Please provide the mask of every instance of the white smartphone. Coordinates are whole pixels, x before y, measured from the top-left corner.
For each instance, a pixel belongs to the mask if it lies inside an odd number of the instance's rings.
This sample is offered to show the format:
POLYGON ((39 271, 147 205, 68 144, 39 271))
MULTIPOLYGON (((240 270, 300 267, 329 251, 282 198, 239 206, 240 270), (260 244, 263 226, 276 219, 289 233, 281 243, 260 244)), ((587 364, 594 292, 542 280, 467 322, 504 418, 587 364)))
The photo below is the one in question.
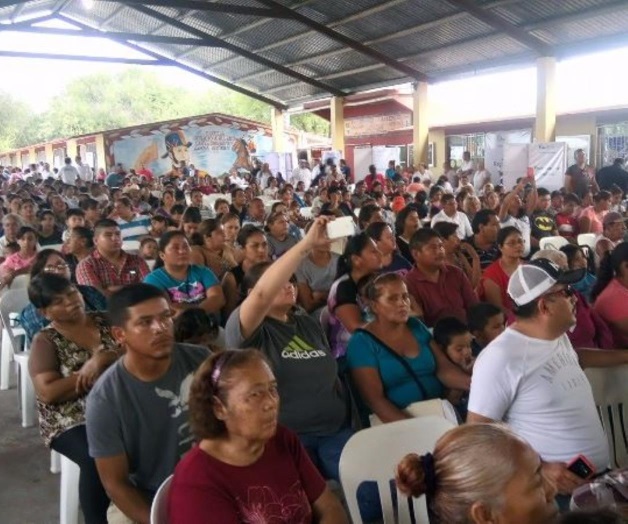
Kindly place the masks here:
POLYGON ((328 223, 326 227, 328 237, 333 240, 334 239, 352 236, 355 235, 355 226, 354 222, 352 218, 347 216, 338 218, 328 223))

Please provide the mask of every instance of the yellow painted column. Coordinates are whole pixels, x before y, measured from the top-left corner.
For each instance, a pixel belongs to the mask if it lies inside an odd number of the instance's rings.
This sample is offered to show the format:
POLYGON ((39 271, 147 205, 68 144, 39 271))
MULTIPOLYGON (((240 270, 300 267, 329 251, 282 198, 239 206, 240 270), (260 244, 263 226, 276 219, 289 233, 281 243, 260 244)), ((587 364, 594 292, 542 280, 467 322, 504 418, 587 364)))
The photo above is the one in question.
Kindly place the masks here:
POLYGON ((22 159, 22 155, 21 151, 17 151, 15 154, 15 162, 14 167, 23 168, 22 159))
POLYGON ((29 148, 29 164, 36 164, 38 163, 37 158, 36 148, 29 148))
POLYGON ((54 152, 53 151, 53 147, 52 143, 46 143, 45 146, 45 162, 47 162, 51 167, 52 169, 53 163, 53 156, 54 152))
POLYGON ((70 157, 73 162, 78 152, 78 145, 76 139, 67 139, 66 144, 66 156, 70 157))
POLYGON ((272 136, 273 151, 281 153, 285 152, 285 137, 284 114, 283 110, 273 107, 271 110, 272 136))
POLYGON ((535 129, 535 141, 541 143, 555 141, 556 133, 556 59, 553 57, 541 57, 537 59, 537 101, 535 129))
POLYGON ((95 140, 96 148, 96 153, 95 166, 96 172, 99 168, 103 167, 107 173, 108 171, 106 151, 105 140, 103 133, 96 135, 96 142, 95 140))
POLYGON ((345 135, 344 112, 344 98, 340 97, 333 97, 331 100, 330 115, 332 147, 334 151, 340 151, 343 158, 345 155, 345 135))
POLYGON ((413 162, 416 167, 419 163, 423 163, 427 164, 429 140, 428 109, 428 86, 427 82, 416 82, 413 87, 413 162))

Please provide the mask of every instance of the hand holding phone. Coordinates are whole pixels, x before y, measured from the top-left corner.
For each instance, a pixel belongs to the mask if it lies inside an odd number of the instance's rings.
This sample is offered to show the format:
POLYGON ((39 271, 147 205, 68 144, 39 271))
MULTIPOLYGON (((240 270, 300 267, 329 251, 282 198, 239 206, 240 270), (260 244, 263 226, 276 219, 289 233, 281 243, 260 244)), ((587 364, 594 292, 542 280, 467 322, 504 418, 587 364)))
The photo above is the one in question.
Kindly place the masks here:
POLYGON ((568 464, 567 469, 579 477, 586 480, 594 476, 596 472, 596 468, 592 465, 584 455, 579 455, 568 464))
POLYGON ((345 237, 353 236, 355 233, 355 225, 352 217, 346 216, 338 218, 327 223, 326 227, 327 233, 328 238, 332 240, 345 237))

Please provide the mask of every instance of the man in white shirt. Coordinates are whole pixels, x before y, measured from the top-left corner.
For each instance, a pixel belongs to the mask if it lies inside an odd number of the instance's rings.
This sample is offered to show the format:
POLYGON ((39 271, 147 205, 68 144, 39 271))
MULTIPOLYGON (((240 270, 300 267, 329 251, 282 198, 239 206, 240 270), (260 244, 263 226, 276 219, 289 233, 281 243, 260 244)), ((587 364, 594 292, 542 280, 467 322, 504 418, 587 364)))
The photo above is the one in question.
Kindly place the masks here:
POLYGON ((64 165, 59 170, 59 178, 64 184, 71 185, 76 185, 76 181, 80 178, 78 170, 72 164, 72 160, 70 157, 66 157, 64 165))
POLYGON ((90 183, 93 181, 94 175, 93 171, 89 165, 83 163, 80 155, 77 155, 75 159, 76 167, 79 174, 79 177, 82 181, 90 183))
POLYGON ((585 481, 568 470, 568 464, 581 454, 601 473, 609 467, 609 452, 606 438, 598 416, 590 385, 582 367, 609 367, 628 363, 628 352, 597 350, 574 350, 566 334, 575 323, 575 298, 569 285, 582 279, 584 270, 564 271, 548 259, 539 259, 519 267, 509 279, 508 293, 515 303, 516 321, 482 351, 474 367, 468 409, 468 423, 504 422, 510 425, 511 429, 531 444, 543 459, 543 472, 557 487, 559 493, 566 496, 585 481))
POLYGON ((268 163, 264 163, 258 175, 259 179, 259 186, 262 190, 267 187, 268 179, 273 176, 268 163))
POLYGON ((298 165, 293 171, 291 181, 292 185, 296 187, 299 181, 304 183, 304 190, 308 190, 311 184, 312 178, 312 173, 308 167, 306 160, 300 160, 298 165))
POLYGON ((473 175, 475 168, 473 161, 471 159, 471 155, 469 151, 465 151, 463 154, 463 159, 460 167, 458 170, 458 175, 465 173, 469 177, 473 175))
POLYGON ((51 172, 49 163, 44 163, 42 169, 41 173, 43 180, 45 180, 49 178, 54 178, 54 174, 51 172))
POLYGON ((428 170, 426 164, 420 162, 416 171, 413 176, 420 176, 420 183, 427 183, 431 184, 431 183, 435 182, 432 172, 428 170))
POLYGON ((458 225, 457 234, 460 239, 463 240, 473 235, 473 233, 470 222, 466 214, 457 210, 455 198, 453 194, 448 193, 442 196, 441 201, 442 210, 433 217, 431 223, 432 228, 437 222, 450 222, 458 225))

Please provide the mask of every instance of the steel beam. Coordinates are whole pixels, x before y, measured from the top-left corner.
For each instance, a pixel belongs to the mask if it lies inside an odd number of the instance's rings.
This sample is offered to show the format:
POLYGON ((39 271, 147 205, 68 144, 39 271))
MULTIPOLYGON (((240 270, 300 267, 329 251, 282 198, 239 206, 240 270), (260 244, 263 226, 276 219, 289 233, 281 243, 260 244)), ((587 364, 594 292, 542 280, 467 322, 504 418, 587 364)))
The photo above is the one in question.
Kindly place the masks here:
POLYGON ((195 0, 113 0, 131 6, 142 5, 159 6, 184 9, 188 9, 200 11, 219 12, 224 13, 253 16, 258 16, 268 18, 292 18, 278 9, 261 8, 219 3, 211 3, 195 0))
POLYGON ((183 37, 173 37, 162 35, 152 35, 111 31, 87 30, 74 30, 55 28, 26 26, 14 27, 10 26, 5 30, 20 32, 42 34, 57 36, 77 36, 95 38, 107 38, 115 41, 119 39, 140 42, 144 42, 205 47, 212 47, 204 41, 197 38, 183 37))
POLYGON ((269 7, 280 11, 287 14, 291 14, 295 20, 319 33, 379 62, 406 75, 412 79, 424 81, 429 80, 426 74, 398 61, 391 57, 373 48, 367 46, 332 29, 272 0, 256 0, 269 7))
POLYGON ((14 51, 0 50, 0 57, 19 58, 49 59, 58 60, 81 61, 112 63, 118 63, 136 65, 169 65, 160 60, 154 60, 130 58, 123 58, 88 56, 65 54, 37 53, 14 51))
POLYGON ((312 78, 265 58, 254 52, 242 48, 206 33, 189 25, 180 22, 169 17, 168 16, 153 9, 139 5, 133 5, 132 8, 142 13, 155 18, 174 27, 204 40, 209 44, 215 47, 219 47, 240 55, 252 61, 260 64, 268 68, 294 78, 299 81, 313 86, 337 96, 346 96, 345 92, 336 88, 333 86, 312 78))
POLYGON ((505 34, 514 40, 533 50, 541 56, 553 56, 553 47, 535 36, 530 34, 523 28, 513 24, 500 16, 481 7, 473 0, 446 0, 452 5, 470 14, 475 18, 495 29, 505 34))
MULTIPOLYGON (((173 66, 198 76, 229 89, 235 91, 282 110, 288 109, 287 105, 274 99, 269 98, 261 94, 232 83, 228 81, 187 65, 181 63, 158 52, 144 48, 136 44, 130 42, 120 41, 119 43, 129 48, 158 60, 167 65, 173 66)), ((77 26, 82 29, 92 30, 95 28, 62 14, 58 14, 57 19, 77 26)))

